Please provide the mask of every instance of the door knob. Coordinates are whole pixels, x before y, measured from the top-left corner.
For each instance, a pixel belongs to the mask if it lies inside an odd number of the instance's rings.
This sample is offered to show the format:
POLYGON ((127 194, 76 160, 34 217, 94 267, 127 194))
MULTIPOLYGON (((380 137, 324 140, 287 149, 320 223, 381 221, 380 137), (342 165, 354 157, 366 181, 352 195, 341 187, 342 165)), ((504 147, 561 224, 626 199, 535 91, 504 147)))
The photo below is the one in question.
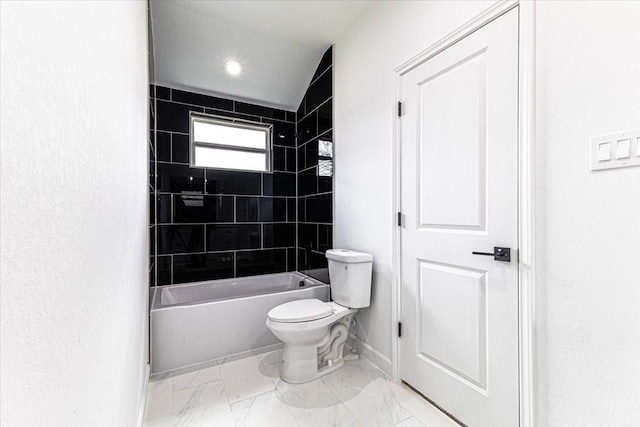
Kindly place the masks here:
POLYGON ((473 251, 472 254, 476 255, 493 256, 495 261, 511 262, 511 255, 510 248, 498 247, 494 247, 493 253, 483 252, 479 252, 473 251))

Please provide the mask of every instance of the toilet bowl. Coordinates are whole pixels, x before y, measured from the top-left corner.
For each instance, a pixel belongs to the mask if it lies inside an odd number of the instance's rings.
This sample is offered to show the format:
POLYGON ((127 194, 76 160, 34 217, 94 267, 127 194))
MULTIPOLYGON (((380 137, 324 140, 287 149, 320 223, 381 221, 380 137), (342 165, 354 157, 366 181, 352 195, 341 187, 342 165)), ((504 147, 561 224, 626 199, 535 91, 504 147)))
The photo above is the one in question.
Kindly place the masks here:
POLYGON ((280 378, 289 383, 302 383, 310 381, 337 369, 344 363, 342 357, 344 344, 348 336, 348 330, 352 319, 357 310, 345 307, 333 302, 326 303, 316 299, 308 299, 290 302, 279 306, 269 312, 266 324, 275 336, 285 343, 280 370, 280 378))
POLYGON ((343 351, 351 322, 358 308, 370 306, 371 272, 372 258, 370 254, 340 249, 326 251, 329 262, 329 272, 333 301, 325 302, 315 299, 303 299, 282 304, 269 311, 266 324, 273 334, 284 343, 283 355, 280 367, 280 379, 290 383, 302 383, 311 381, 338 369, 344 364, 343 351))

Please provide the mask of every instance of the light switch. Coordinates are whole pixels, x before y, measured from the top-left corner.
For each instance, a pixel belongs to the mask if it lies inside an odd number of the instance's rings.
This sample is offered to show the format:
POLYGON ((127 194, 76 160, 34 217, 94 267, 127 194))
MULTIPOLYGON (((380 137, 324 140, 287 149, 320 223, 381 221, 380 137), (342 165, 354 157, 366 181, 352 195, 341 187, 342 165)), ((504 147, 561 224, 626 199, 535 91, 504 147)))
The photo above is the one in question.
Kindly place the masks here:
POLYGON ((610 142, 606 142, 598 145, 598 156, 597 158, 599 162, 608 161, 611 159, 611 144, 610 142))
POLYGON ((605 135, 595 136, 589 139, 590 161, 590 167, 591 171, 601 171, 632 167, 640 167, 640 129, 636 129, 605 135))
POLYGON ((628 139, 617 140, 616 151, 616 159, 630 158, 630 140, 628 139))

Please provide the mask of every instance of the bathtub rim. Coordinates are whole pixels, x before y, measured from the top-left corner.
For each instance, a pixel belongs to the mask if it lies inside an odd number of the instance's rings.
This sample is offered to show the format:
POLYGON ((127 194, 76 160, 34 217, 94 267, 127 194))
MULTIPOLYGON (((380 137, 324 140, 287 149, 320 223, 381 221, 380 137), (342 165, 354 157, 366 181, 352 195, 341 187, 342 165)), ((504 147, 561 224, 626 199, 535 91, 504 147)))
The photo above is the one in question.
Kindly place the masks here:
POLYGON ((315 287, 330 286, 329 284, 321 281, 298 271, 292 272, 284 272, 250 276, 245 276, 237 278, 217 279, 171 285, 155 286, 153 290, 153 295, 149 312, 151 313, 157 311, 200 305, 205 305, 234 300, 248 299, 260 297, 267 295, 276 295, 284 293, 296 292, 315 287), (156 305, 156 300, 161 298, 162 289, 171 288, 183 288, 206 284, 213 282, 223 281, 244 280, 248 281, 253 278, 261 278, 282 276, 293 275, 312 282, 313 286, 308 286, 275 292, 270 292, 252 295, 243 296, 219 299, 209 299, 196 301, 188 303, 180 303, 164 306, 160 304, 156 305))

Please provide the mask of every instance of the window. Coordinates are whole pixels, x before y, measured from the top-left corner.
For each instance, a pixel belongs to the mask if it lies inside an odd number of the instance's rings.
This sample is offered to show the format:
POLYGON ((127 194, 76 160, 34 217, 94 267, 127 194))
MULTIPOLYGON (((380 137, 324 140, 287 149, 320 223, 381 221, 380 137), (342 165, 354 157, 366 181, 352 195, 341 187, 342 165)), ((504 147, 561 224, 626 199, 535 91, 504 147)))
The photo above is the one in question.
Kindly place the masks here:
POLYGON ((197 167, 250 171, 271 172, 271 166, 272 126, 260 123, 230 119, 196 113, 190 113, 190 166, 197 167))

